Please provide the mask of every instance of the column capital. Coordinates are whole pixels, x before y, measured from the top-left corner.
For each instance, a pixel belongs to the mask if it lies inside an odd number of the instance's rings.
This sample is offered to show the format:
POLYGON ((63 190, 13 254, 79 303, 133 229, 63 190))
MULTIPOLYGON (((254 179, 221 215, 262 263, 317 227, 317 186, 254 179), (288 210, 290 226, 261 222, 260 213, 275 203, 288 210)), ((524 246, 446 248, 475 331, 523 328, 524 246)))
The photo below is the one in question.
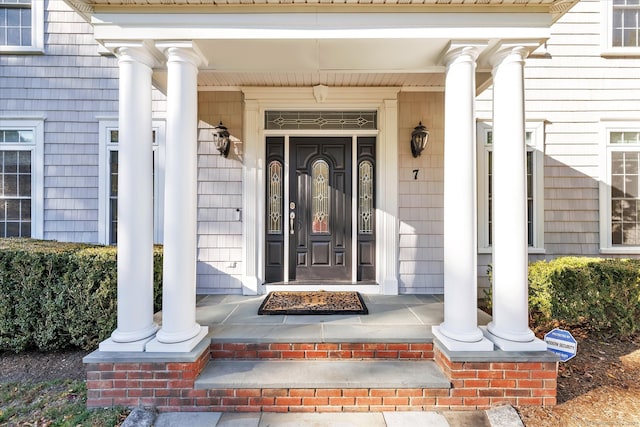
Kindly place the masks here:
POLYGON ((525 42, 507 42, 499 44, 491 56, 490 61, 491 66, 495 68, 497 66, 508 61, 509 62, 520 62, 524 63, 525 58, 540 45, 536 42, 527 41, 525 42))
POLYGON ((150 68, 157 66, 163 62, 163 58, 159 57, 154 51, 153 47, 142 41, 130 41, 126 42, 107 42, 103 45, 108 49, 114 52, 120 63, 135 62, 145 65, 150 68))
POLYGON ((197 67, 201 65, 208 65, 208 61, 205 55, 200 50, 194 42, 190 41, 168 41, 155 44, 156 48, 164 54, 169 62, 188 62, 197 67))
POLYGON ((462 61, 475 62, 484 49, 488 46, 489 43, 473 41, 468 42, 460 41, 451 41, 441 55, 441 62, 447 67, 454 62, 462 61))

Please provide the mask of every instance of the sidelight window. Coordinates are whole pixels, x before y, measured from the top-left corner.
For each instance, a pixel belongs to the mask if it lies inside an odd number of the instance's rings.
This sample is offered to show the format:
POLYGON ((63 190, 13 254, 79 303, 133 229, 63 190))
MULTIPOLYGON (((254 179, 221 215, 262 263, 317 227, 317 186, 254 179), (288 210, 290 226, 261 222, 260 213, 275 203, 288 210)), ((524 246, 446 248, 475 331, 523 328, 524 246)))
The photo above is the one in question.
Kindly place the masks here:
POLYGON ((283 219, 282 209, 283 203, 282 203, 283 173, 282 162, 275 160, 269 163, 268 169, 269 183, 267 191, 267 196, 268 210, 267 214, 268 218, 267 232, 270 234, 280 234, 282 231, 282 217, 283 219))

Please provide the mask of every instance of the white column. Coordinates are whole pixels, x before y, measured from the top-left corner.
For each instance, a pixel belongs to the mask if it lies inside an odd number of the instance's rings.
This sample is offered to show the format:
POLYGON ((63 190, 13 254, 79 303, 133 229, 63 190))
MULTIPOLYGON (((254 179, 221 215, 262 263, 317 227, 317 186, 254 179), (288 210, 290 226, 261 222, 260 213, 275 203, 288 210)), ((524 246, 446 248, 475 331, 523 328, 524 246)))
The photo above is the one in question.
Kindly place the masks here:
POLYGON ((198 68, 202 58, 190 43, 169 43, 156 46, 164 51, 167 57, 168 78, 167 87, 167 129, 165 173, 164 242, 163 291, 162 327, 154 340, 147 344, 146 350, 156 352, 189 352, 208 334, 208 328, 200 326, 195 319, 196 292, 197 232, 197 82, 198 68))
POLYGON ((153 171, 151 93, 151 76, 154 59, 141 44, 117 47, 116 51, 119 61, 119 126, 118 195, 117 288, 117 328, 109 339, 100 344, 100 351, 143 351, 145 344, 158 329, 153 320, 153 171))
POLYGON ((484 45, 465 45, 451 45, 445 59, 446 68, 445 87, 445 131, 444 154, 444 322, 438 326, 433 327, 433 334, 451 351, 493 351, 493 344, 484 338, 477 324, 477 221, 475 115, 475 102, 476 90, 475 79, 476 59, 484 45))
POLYGON ((486 336, 500 348, 509 351, 546 351, 546 344, 536 338, 528 326, 528 266, 526 164, 524 105, 524 59, 528 53, 528 47, 520 45, 502 47, 493 58, 493 129, 492 214, 493 234, 492 238, 493 266, 492 274, 493 320, 488 326, 486 336))

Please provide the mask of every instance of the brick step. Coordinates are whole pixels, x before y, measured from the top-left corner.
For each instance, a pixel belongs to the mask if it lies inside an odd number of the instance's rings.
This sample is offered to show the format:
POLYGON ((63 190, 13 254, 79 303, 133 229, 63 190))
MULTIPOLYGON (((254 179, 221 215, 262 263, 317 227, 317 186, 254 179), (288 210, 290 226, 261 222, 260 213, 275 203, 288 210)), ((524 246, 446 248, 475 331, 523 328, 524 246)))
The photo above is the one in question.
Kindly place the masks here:
POLYGON ((212 360, 194 383, 195 398, 199 402, 220 411, 371 411, 412 409, 419 410, 436 407, 450 397, 451 384, 433 361, 349 360, 212 360))
POLYGON ((256 359, 288 360, 309 359, 315 360, 330 359, 356 359, 361 360, 372 359, 395 360, 434 360, 434 354, 433 343, 429 342, 417 343, 346 343, 329 343, 325 342, 313 343, 247 343, 217 342, 213 341, 210 347, 211 357, 215 360, 226 359, 233 360, 256 359))

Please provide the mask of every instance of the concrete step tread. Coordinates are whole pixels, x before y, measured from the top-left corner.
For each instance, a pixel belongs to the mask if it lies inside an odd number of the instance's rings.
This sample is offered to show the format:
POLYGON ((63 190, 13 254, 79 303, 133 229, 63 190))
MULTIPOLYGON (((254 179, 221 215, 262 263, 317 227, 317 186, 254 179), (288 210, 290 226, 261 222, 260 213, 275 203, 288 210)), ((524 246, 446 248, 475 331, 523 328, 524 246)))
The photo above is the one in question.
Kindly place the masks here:
POLYGON ((359 360, 340 361, 334 360, 325 361, 315 360, 211 360, 195 383, 195 389, 213 389, 232 388, 236 389, 269 388, 409 388, 423 388, 448 389, 452 385, 433 361, 359 360))

